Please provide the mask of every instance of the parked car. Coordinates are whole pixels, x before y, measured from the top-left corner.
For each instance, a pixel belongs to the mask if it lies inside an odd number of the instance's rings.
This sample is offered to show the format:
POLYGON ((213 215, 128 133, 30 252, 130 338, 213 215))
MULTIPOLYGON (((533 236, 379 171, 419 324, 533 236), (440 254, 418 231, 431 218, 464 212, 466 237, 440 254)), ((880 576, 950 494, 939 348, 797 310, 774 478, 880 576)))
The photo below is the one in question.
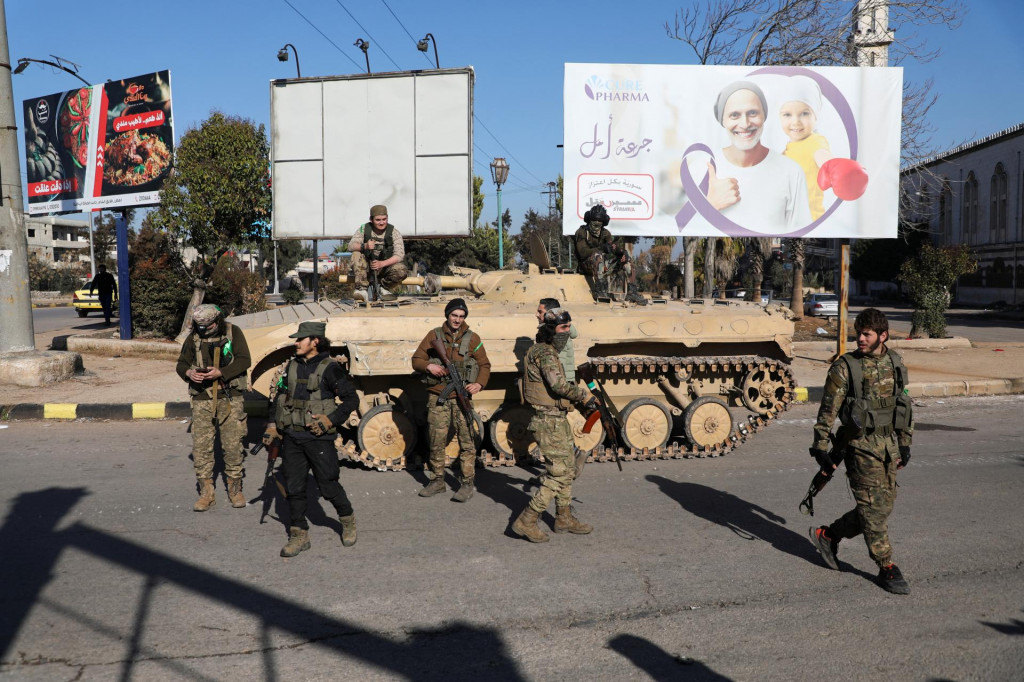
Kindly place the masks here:
MULTIPOLYGON (((72 304, 76 311, 79 317, 86 317, 90 311, 93 311, 102 313, 102 307, 99 300, 99 295, 94 291, 91 295, 88 288, 76 290, 73 294, 72 304)), ((112 303, 112 316, 118 316, 118 297, 114 295, 112 303)))
POLYGON ((839 312, 839 299, 836 294, 824 293, 811 294, 805 301, 804 306, 804 311, 805 315, 822 317, 833 316, 838 316, 839 312))

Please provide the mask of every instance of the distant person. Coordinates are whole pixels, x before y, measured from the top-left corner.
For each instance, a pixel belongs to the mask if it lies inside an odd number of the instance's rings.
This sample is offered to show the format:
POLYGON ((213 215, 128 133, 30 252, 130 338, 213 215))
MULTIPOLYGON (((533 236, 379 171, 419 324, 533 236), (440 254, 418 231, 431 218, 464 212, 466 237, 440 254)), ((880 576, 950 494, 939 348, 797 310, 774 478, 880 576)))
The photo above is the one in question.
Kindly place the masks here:
POLYGON ((111 326, 112 304, 113 297, 117 296, 118 289, 116 281, 112 274, 108 273, 106 265, 100 264, 97 273, 89 285, 89 292, 91 296, 95 288, 98 292, 98 296, 102 309, 106 326, 111 326))
POLYGON ((295 355, 289 360, 278 384, 269 421, 262 438, 263 443, 269 447, 276 441, 281 441, 281 455, 290 516, 288 541, 279 553, 283 557, 293 557, 310 548, 307 514, 307 479, 311 470, 322 497, 332 504, 339 516, 342 544, 347 547, 355 544, 357 537, 356 522, 352 505, 340 481, 340 467, 335 442, 338 426, 344 423, 358 406, 358 396, 354 387, 330 353, 330 342, 326 337, 326 322, 300 322, 296 332, 289 336, 294 342, 295 355))
POLYGON ((821 109, 821 93, 818 84, 808 78, 796 76, 789 79, 779 112, 780 123, 783 131, 789 139, 783 154, 798 163, 804 172, 810 211, 812 220, 816 220, 824 214, 824 191, 830 188, 839 199, 852 200, 859 198, 866 188, 868 177, 862 166, 854 160, 833 157, 827 138, 817 131, 818 113, 821 109))
POLYGON ((884 589, 895 594, 909 594, 908 582, 894 563, 887 527, 897 493, 897 472, 910 461, 913 429, 912 405, 907 391, 908 375, 900 356, 885 345, 889 337, 888 319, 879 309, 867 308, 856 317, 857 350, 842 356, 832 364, 827 375, 810 453, 823 472, 830 472, 843 461, 856 507, 829 525, 810 529, 811 539, 829 569, 839 570, 837 552, 840 541, 863 535, 870 556, 880 569, 876 582, 884 589), (829 454, 829 435, 837 416, 841 424, 835 436, 836 447, 829 454))
POLYGON ((199 497, 192 510, 203 513, 215 505, 214 479, 214 441, 219 432, 229 499, 233 507, 240 508, 247 506, 242 492, 243 462, 242 444, 247 424, 243 393, 246 387, 246 374, 251 362, 248 346, 241 330, 225 321, 219 306, 204 303, 196 308, 192 316, 192 329, 183 344, 176 366, 176 373, 188 383, 192 411, 193 465, 199 485, 199 497))
POLYGON ((728 134, 731 143, 722 149, 716 165, 709 162, 707 166, 708 182, 707 199, 712 206, 731 221, 747 229, 779 234, 787 234, 809 225, 811 220, 804 173, 796 162, 768 149, 761 141, 766 118, 767 104, 763 91, 753 82, 737 81, 724 88, 719 94, 714 106, 715 118, 728 134))
POLYGON ((375 205, 370 210, 370 220, 358 229, 351 239, 348 246, 351 255, 351 263, 356 289, 355 296, 367 301, 367 289, 369 285, 369 270, 376 271, 381 288, 380 295, 391 295, 389 290, 400 284, 407 277, 408 269, 404 262, 405 255, 403 238, 399 231, 389 222, 387 206, 375 205))
MULTIPOLYGON (((569 335, 570 340, 559 353, 559 358, 562 363, 567 381, 571 383, 576 383, 576 368, 574 348, 571 340, 579 337, 579 333, 574 324, 570 322, 569 335)), ((539 302, 536 314, 538 324, 543 324, 545 311, 561 307, 559 301, 554 298, 544 298, 539 302)))
MULTIPOLYGON (((615 286, 614 282, 620 275, 623 283, 628 283, 633 271, 628 253, 619 245, 615 243, 613 237, 607 227, 611 219, 603 205, 597 204, 584 213, 585 224, 580 226, 574 235, 574 245, 580 272, 587 276, 596 294, 607 294, 615 286)), ((636 297, 635 283, 620 288, 629 288, 631 297, 636 297)))

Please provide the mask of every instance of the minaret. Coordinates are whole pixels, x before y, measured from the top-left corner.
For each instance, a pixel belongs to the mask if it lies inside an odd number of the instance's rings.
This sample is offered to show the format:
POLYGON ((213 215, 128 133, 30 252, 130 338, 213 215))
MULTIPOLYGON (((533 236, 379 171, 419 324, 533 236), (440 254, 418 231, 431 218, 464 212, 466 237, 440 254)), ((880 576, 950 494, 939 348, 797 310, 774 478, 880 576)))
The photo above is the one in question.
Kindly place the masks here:
POLYGON ((855 66, 888 66, 888 47, 894 40, 894 32, 889 28, 888 21, 889 8, 887 0, 859 0, 855 9, 853 32, 849 39, 855 54, 855 66))

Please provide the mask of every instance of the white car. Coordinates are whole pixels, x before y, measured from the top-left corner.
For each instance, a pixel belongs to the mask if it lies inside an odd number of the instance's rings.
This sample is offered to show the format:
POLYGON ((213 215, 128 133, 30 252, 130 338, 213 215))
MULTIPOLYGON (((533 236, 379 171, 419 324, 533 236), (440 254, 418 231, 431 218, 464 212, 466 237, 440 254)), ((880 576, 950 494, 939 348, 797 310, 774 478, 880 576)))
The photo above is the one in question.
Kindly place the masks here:
POLYGON ((839 312, 839 299, 836 294, 824 293, 816 293, 810 295, 804 304, 804 311, 805 315, 823 317, 838 316, 839 312))

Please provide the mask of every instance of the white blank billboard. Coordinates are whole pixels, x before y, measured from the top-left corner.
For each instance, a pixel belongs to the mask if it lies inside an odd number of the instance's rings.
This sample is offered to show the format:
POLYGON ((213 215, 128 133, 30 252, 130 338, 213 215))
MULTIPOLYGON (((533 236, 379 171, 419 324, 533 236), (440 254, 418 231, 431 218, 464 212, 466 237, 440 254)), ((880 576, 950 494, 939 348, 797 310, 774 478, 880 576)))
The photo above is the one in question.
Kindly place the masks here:
POLYGON ((273 186, 273 234, 275 239, 347 239, 369 219, 369 208, 377 203, 389 206, 389 220, 407 238, 467 236, 472 226, 472 103, 474 71, 467 68, 271 81, 271 143, 273 186))

